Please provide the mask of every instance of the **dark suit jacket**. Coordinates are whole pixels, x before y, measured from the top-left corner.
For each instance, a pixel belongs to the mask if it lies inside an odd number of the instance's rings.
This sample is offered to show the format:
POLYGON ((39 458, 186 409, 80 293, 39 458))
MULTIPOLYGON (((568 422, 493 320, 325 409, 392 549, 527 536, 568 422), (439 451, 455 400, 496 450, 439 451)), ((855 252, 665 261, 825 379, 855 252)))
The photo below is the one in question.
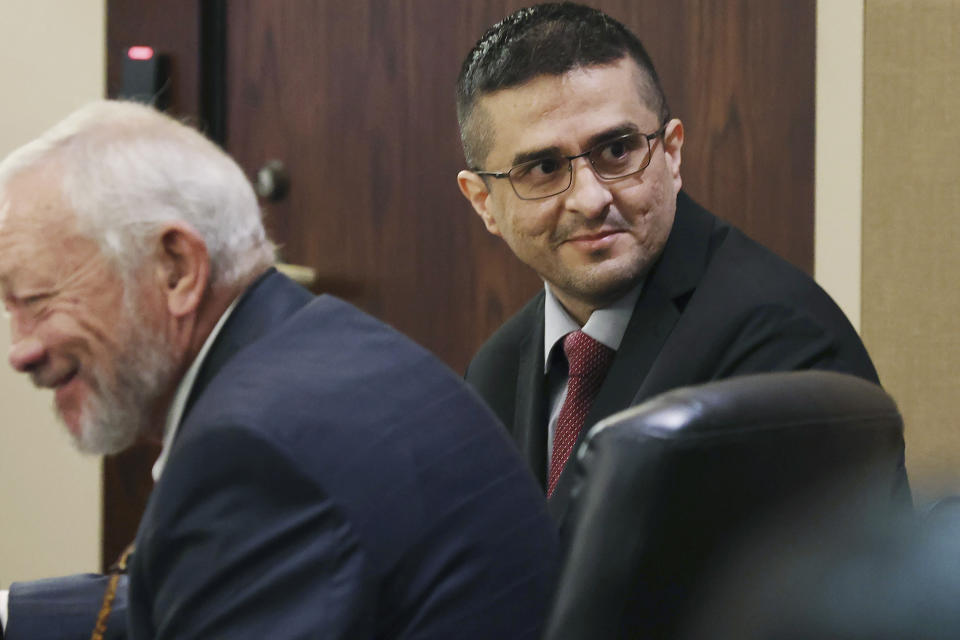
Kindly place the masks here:
POLYGON ((203 365, 167 465, 152 494, 140 527, 130 571, 131 638, 143 638, 537 638, 554 577, 557 544, 546 507, 535 481, 487 408, 444 366, 429 353, 385 325, 332 296, 315 298, 275 271, 256 284, 235 309, 203 365))
POLYGON ((315 297, 272 270, 244 295, 214 343, 200 371, 166 467, 148 502, 130 564, 129 635, 133 639, 294 638, 430 638, 443 639, 538 638, 556 574, 557 534, 535 480, 490 411, 452 372, 421 348, 378 321, 332 296, 315 297))
MULTIPOLYGON (((810 277, 700 207, 682 191, 678 194, 676 217, 664 251, 648 275, 621 344, 581 432, 580 442, 592 425, 611 414, 673 388, 751 373, 805 369, 824 369, 850 373, 878 383, 877 374, 860 339, 839 308, 810 277)), ((547 417, 548 413, 543 369, 544 295, 542 291, 493 335, 477 353, 467 369, 466 377, 504 422, 543 485, 546 478, 547 417)), ((550 511, 562 524, 569 502, 569 484, 573 475, 567 466, 550 501, 550 511)))
MULTIPOLYGON (((108 578, 100 575, 85 574, 79 575, 12 584, 9 597, 9 619, 5 637, 1 632, 0 637, 9 640, 89 640, 102 604, 108 578)), ((104 636, 105 640, 123 640, 126 636, 127 578, 122 576, 104 636)))

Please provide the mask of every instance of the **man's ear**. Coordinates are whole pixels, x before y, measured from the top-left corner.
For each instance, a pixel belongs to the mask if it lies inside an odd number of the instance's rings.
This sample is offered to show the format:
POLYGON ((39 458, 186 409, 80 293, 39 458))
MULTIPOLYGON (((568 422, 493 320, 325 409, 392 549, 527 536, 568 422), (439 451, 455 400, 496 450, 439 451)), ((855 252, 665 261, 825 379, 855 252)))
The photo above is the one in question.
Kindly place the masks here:
POLYGON ((498 229, 496 221, 489 208, 489 191, 485 182, 482 177, 469 170, 461 170, 457 177, 460 191, 471 204, 476 213, 480 216, 489 232, 497 236, 501 235, 498 229))
POLYGON ((680 174, 681 158, 681 152, 684 139, 684 128, 682 122, 678 119, 672 119, 668 124, 664 132, 663 138, 665 157, 667 163, 667 167, 674 184, 674 192, 677 193, 680 189, 682 185, 682 179, 680 174))
POLYGON ((156 268, 156 273, 169 313, 175 317, 183 317, 197 310, 202 300, 209 281, 210 263, 206 244, 197 231, 186 222, 178 221, 169 224, 164 228, 159 238, 159 257, 156 268))

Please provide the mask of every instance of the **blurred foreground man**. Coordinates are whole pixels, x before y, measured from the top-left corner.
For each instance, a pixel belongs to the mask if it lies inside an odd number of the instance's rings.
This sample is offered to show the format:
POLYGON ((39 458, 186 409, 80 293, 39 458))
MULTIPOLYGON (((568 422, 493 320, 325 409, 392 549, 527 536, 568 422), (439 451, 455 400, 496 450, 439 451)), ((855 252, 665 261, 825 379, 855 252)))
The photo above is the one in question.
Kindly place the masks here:
MULTIPOLYGON (((100 102, 79 111, 0 163, 0 290, 12 326, 11 366, 54 392, 56 411, 82 452, 117 453, 142 437, 163 440, 163 451, 154 469, 156 484, 136 538, 129 574, 129 636, 133 638, 536 638, 553 584, 556 541, 543 497, 515 449, 486 408, 436 358, 383 324, 334 297, 315 297, 270 267, 274 256, 252 191, 239 167, 199 133, 139 104, 100 102)), ((59 580, 13 588, 6 639, 90 637, 103 593, 103 581, 91 578, 74 583, 59 580), (81 605, 94 592, 89 612, 81 605)))
POLYGON ((568 458, 593 424, 617 411, 673 388, 749 373, 815 368, 846 372, 877 382, 877 374, 860 340, 840 309, 809 277, 702 208, 681 190, 682 123, 671 115, 654 67, 639 40, 619 22, 592 8, 563 2, 519 10, 490 29, 467 56, 458 81, 458 117, 468 169, 458 173, 459 187, 491 233, 502 238, 514 253, 544 279, 545 289, 495 333, 470 362, 466 377, 506 424, 550 498, 550 510, 563 524, 569 503, 568 458))

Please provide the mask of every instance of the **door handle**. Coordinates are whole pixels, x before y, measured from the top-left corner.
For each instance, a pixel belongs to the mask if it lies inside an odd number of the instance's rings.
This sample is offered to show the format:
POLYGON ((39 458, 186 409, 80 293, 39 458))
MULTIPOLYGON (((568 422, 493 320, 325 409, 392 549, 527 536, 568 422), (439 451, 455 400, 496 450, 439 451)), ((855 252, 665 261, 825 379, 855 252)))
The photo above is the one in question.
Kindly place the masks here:
POLYGON ((273 159, 267 162, 257 173, 254 187, 257 194, 261 197, 274 202, 282 200, 289 193, 290 183, 289 174, 284 165, 280 160, 273 159))

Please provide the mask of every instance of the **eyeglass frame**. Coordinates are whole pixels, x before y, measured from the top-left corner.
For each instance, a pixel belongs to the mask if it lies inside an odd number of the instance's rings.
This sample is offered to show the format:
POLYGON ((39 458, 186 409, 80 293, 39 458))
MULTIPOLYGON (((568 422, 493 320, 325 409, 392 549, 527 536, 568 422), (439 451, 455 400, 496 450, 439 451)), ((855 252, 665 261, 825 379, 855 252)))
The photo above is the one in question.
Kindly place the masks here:
POLYGON ((556 159, 563 159, 567 161, 568 185, 561 190, 547 195, 531 197, 525 197, 520 195, 510 175, 517 168, 526 166, 534 162, 542 161, 542 158, 529 160, 515 165, 506 171, 497 172, 472 169, 473 173, 479 176, 486 176, 498 179, 507 178, 510 185, 515 194, 519 199, 528 201, 546 199, 563 193, 570 189, 573 184, 573 161, 582 157, 586 157, 589 165, 598 179, 605 181, 615 181, 642 172, 649 166, 653 152, 652 141, 663 136, 670 121, 669 116, 656 131, 646 134, 637 132, 629 133, 600 142, 585 151, 575 155, 567 156, 559 155, 556 159), (645 139, 648 146, 648 151, 646 162, 636 170, 625 174, 613 177, 603 176, 590 157, 591 153, 604 146, 620 140, 626 139, 634 136, 645 139))

